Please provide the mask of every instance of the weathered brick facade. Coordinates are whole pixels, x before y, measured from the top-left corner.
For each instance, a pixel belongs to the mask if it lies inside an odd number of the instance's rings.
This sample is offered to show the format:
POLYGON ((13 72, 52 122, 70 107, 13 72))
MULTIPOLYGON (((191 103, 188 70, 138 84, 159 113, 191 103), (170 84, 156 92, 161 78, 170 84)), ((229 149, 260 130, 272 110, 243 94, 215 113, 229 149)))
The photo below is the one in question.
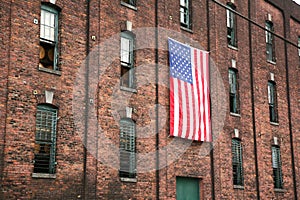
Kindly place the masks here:
POLYGON ((300 6, 290 0, 218 0, 192 1, 192 25, 190 31, 180 26, 180 1, 137 0, 136 6, 131 6, 119 0, 49 0, 44 1, 24 0, 2 0, 0 10, 0 57, 1 61, 0 90, 0 168, 0 199, 176 199, 176 177, 190 177, 199 179, 200 199, 296 199, 300 197, 300 121, 299 109, 300 97, 299 80, 300 60, 297 45, 300 34, 300 6), (168 37, 210 52, 211 66, 211 90, 213 143, 193 142, 169 137, 169 80, 168 37), (45 91, 50 91, 54 93, 52 105, 58 108, 56 148, 56 172, 54 176, 43 178, 33 174, 34 160, 37 104, 46 103, 45 91), (59 72, 39 68, 40 18, 42 3, 59 9, 59 72), (119 120, 126 115, 126 107, 133 108, 132 117, 136 125, 136 135, 137 175, 136 179, 121 179, 119 175, 119 153, 120 133, 119 120), (135 36, 135 74, 136 90, 120 87, 120 32, 131 29, 126 23, 132 24, 132 31, 135 36), (243 165, 244 187, 236 187, 233 183, 233 174, 231 141, 235 134, 235 129, 239 130, 239 136, 243 149, 243 165), (239 77, 240 114, 229 113, 229 89, 228 70, 231 66, 234 59, 239 77), (229 2, 234 3, 237 13, 237 47, 232 47, 227 45, 226 10, 224 6, 229 2), (282 161, 283 189, 274 189, 271 148, 274 143, 274 137, 278 138, 282 161), (267 19, 274 23, 276 62, 268 62, 266 56, 266 40, 264 27, 267 19), (273 77, 277 87, 278 109, 278 123, 270 123, 268 99, 268 83, 273 77))

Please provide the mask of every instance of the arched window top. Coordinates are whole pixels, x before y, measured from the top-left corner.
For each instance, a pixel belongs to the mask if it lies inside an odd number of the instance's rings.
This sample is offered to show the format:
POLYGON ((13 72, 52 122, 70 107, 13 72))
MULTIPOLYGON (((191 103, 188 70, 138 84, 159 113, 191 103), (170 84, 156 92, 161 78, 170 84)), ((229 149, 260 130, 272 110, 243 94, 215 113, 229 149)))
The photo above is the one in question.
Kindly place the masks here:
POLYGON ((44 9, 47 10, 51 12, 55 12, 57 13, 61 11, 62 9, 58 6, 55 4, 53 4, 49 2, 42 2, 41 6, 43 10, 44 9))
POLYGON ((231 2, 227 2, 227 5, 226 3, 227 7, 229 7, 234 10, 236 9, 236 8, 235 4, 231 2))
POLYGON ((57 106, 56 106, 52 104, 44 103, 40 103, 42 104, 38 104, 37 108, 39 109, 52 110, 58 110, 57 106))

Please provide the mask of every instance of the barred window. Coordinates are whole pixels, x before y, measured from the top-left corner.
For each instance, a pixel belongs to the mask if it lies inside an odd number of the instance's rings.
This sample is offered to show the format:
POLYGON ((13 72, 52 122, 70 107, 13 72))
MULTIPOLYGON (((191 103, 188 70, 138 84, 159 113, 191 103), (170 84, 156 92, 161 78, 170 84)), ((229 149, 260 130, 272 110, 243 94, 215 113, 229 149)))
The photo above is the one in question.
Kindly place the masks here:
POLYGON ((129 32, 122 32, 121 35, 121 46, 120 51, 121 69, 121 86, 127 87, 130 88, 134 88, 135 84, 134 85, 135 80, 134 63, 134 35, 129 32))
POLYGON ((274 183, 274 187, 278 189, 282 189, 283 187, 283 183, 282 170, 281 161, 280 148, 277 146, 272 146, 272 163, 273 173, 274 183))
POLYGON ((47 68, 53 70, 58 70, 58 14, 59 14, 57 10, 51 7, 46 5, 42 5, 41 9, 40 30, 40 56, 39 54, 40 60, 39 67, 42 68, 47 68))
POLYGON ((277 95, 276 86, 275 82, 271 81, 268 81, 268 98, 269 108, 270 122, 273 122, 278 123, 278 118, 277 101, 277 95))
POLYGON ((232 3, 228 3, 227 6, 228 9, 226 9, 227 19, 227 37, 228 45, 230 45, 236 47, 237 45, 237 40, 236 35, 237 31, 236 26, 236 17, 235 13, 230 10, 236 10, 236 8, 232 3))
POLYGON ((35 148, 34 152, 35 156, 34 161, 34 173, 42 173, 55 174, 55 159, 56 135, 57 113, 57 109, 51 106, 47 105, 38 105, 37 109, 36 118, 36 123, 35 144, 35 148))
POLYGON ((125 119, 121 119, 120 124, 120 172, 119 170, 120 177, 129 178, 135 178, 136 176, 136 142, 135 127, 135 122, 128 118, 123 118, 125 119))
POLYGON ((180 0, 180 20, 181 26, 186 28, 190 29, 192 28, 191 24, 192 26, 191 13, 191 4, 190 6, 191 1, 189 0, 180 0))
POLYGON ((266 30, 267 28, 266 35, 266 49, 267 59, 268 61, 272 61, 274 62, 276 61, 275 56, 275 45, 274 36, 270 31, 274 32, 274 27, 272 22, 268 21, 266 21, 266 30))
POLYGON ((230 112, 238 114, 240 112, 239 109, 239 98, 238 81, 238 73, 236 69, 230 68, 229 71, 229 92, 230 112))
POLYGON ((242 186, 244 185, 243 172, 242 152, 242 147, 241 142, 239 139, 235 138, 233 139, 232 140, 232 156, 233 174, 233 184, 236 185, 242 186))

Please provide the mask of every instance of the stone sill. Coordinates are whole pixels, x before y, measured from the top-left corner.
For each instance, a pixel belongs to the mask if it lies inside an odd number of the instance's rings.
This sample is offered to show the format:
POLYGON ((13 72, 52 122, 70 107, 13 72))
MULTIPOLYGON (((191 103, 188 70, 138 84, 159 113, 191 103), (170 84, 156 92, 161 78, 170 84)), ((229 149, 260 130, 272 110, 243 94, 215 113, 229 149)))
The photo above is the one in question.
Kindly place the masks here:
POLYGON ((244 190, 244 186, 240 185, 234 185, 234 189, 239 189, 244 190))
POLYGON ((41 71, 53 74, 61 76, 61 71, 49 69, 41 67, 37 68, 40 70, 38 71, 41 71))
POLYGON ((279 123, 277 122, 270 122, 270 124, 275 126, 279 126, 279 123))
POLYGON ((228 45, 228 48, 238 51, 238 48, 234 46, 230 45, 228 45))
POLYGON ((131 9, 137 11, 137 7, 126 3, 122 1, 121 0, 121 5, 122 5, 131 9))
POLYGON ((137 178, 122 178, 121 176, 120 180, 123 182, 129 182, 136 183, 137 182, 137 178))
POLYGON ((230 112, 230 115, 236 117, 241 117, 241 115, 237 113, 234 113, 230 112))
POLYGON ((56 178, 56 174, 52 174, 42 173, 32 173, 32 177, 34 178, 38 178, 51 179, 55 179, 56 178))
POLYGON ((267 60, 267 62, 271 64, 276 65, 276 62, 271 60, 267 60))
POLYGON ((182 26, 180 28, 185 31, 190 32, 188 33, 192 33, 194 32, 190 29, 182 26))
POLYGON ((120 86, 120 89, 124 91, 132 92, 133 93, 137 93, 137 90, 133 88, 123 87, 125 86, 120 86))
POLYGON ((283 193, 287 191, 283 190, 285 189, 275 188, 274 191, 279 193, 283 193))

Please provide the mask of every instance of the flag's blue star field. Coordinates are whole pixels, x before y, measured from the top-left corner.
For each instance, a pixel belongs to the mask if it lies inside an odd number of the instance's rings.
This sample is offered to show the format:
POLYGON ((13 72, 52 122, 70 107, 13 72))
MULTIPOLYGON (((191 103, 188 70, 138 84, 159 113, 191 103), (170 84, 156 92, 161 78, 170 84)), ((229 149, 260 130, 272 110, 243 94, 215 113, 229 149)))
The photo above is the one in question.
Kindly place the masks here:
POLYGON ((170 73, 173 77, 189 83, 192 84, 193 82, 192 74, 191 57, 191 48, 184 45, 176 42, 172 40, 171 39, 169 43, 170 63, 170 73))

